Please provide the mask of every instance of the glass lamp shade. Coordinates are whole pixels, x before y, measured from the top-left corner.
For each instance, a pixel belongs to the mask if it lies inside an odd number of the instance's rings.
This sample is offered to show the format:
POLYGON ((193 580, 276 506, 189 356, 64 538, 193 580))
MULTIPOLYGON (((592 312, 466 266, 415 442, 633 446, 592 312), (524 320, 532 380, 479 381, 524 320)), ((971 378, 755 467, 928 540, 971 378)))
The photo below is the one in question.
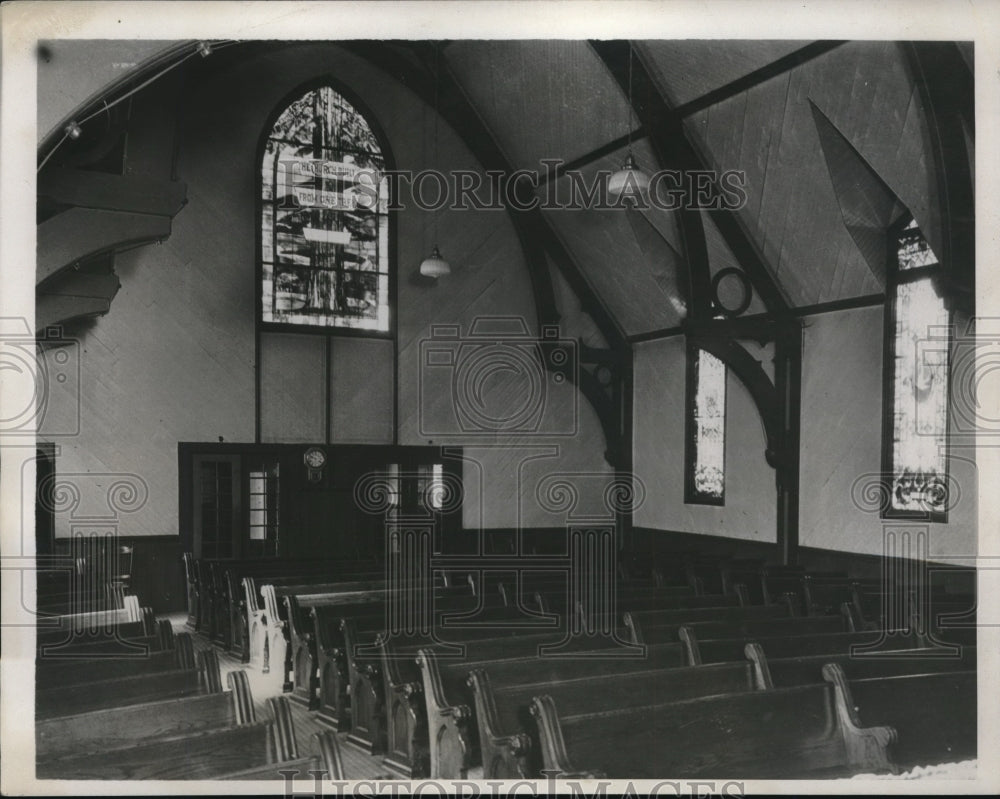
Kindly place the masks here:
POLYGON ((638 167, 631 152, 627 157, 621 169, 611 175, 608 184, 608 191, 610 196, 616 198, 624 194, 632 196, 648 191, 650 180, 649 176, 638 167))
POLYGON ((451 270, 449 263, 440 255, 439 248, 435 246, 431 254, 420 263, 420 274, 427 277, 436 278, 442 277, 450 274, 451 270))

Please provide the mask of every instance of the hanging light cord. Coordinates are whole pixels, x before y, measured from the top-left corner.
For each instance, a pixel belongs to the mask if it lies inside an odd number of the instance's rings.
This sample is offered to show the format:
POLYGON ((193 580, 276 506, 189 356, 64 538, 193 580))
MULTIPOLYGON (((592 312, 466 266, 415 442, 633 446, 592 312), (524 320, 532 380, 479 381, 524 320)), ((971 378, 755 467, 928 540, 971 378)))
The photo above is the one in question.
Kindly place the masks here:
POLYGON ((629 39, 628 44, 628 75, 627 79, 628 89, 627 124, 628 155, 632 156, 632 114, 633 110, 632 95, 632 49, 631 42, 629 39))
MULTIPOLYGON (((437 43, 435 42, 434 72, 435 76, 434 105, 434 169, 438 169, 439 159, 439 146, 438 142, 439 130, 439 102, 440 80, 440 63, 439 59, 440 51, 437 43)), ((434 211, 434 247, 436 250, 439 246, 438 232, 439 234, 438 221, 438 217, 439 211, 434 211)))
MULTIPOLYGON (((202 43, 199 42, 191 52, 163 69, 133 88, 110 103, 105 100, 103 106, 80 120, 74 120, 67 126, 67 130, 62 137, 51 149, 39 165, 36 171, 40 171, 56 151, 70 136, 68 128, 75 126, 79 127, 100 114, 107 112, 112 108, 132 96, 164 75, 182 64, 196 54, 200 54, 202 43)), ((233 41, 213 46, 213 51, 238 43, 233 41)))

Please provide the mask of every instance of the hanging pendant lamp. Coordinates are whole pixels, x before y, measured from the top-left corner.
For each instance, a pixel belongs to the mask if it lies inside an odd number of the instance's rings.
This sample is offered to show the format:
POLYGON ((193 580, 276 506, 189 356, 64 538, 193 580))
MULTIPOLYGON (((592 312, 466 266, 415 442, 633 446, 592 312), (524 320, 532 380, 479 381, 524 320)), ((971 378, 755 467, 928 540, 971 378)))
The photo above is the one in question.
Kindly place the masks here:
POLYGON ((633 55, 631 43, 629 41, 628 58, 628 98, 626 126, 628 141, 627 156, 621 168, 610 176, 608 183, 608 193, 613 199, 624 195, 632 200, 648 191, 650 183, 650 177, 637 164, 632 151, 631 141, 632 125, 632 67, 633 55))
POLYGON ((430 255, 422 261, 419 268, 421 275, 436 279, 451 274, 450 264, 442 257, 438 247, 435 246, 430 255))
MULTIPOLYGON (((436 280, 451 273, 450 264, 442 257, 436 242, 430 254, 420 262, 419 271, 421 275, 436 280)), ((436 168, 438 161, 438 143, 439 73, 438 50, 435 44, 434 71, 435 90, 434 99, 434 163, 436 168)), ((435 241, 437 238, 437 211, 434 211, 434 225, 435 241)))

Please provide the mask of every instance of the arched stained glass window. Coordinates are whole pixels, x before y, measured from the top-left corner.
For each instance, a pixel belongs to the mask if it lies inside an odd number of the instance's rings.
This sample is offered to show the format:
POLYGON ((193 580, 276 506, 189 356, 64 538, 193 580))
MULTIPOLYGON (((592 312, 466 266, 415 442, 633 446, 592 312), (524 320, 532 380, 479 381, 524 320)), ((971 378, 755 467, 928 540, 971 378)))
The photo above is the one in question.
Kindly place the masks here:
POLYGON ((279 112, 265 140, 260 172, 261 200, 261 293, 260 317, 263 324, 305 328, 340 329, 386 333, 390 331, 390 272, 391 254, 388 183, 385 177, 386 160, 380 143, 367 120, 342 94, 324 84, 304 92, 279 112))

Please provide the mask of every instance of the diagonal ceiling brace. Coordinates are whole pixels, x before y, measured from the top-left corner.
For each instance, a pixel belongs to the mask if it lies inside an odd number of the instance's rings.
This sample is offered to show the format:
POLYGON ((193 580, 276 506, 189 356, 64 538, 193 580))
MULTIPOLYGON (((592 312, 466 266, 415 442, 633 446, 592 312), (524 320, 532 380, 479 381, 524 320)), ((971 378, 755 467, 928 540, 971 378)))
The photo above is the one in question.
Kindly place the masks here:
MULTIPOLYGON (((663 95, 639 57, 635 55, 628 41, 591 40, 591 46, 626 93, 629 85, 629 59, 632 66, 632 105, 662 168, 683 171, 709 171, 712 165, 689 138, 684 127, 682 118, 663 95)), ((770 312, 787 311, 789 305, 774 278, 773 273, 737 213, 723 209, 707 211, 725 241, 747 273, 755 289, 770 312)), ((699 270, 703 268, 701 264, 691 264, 699 270)))

